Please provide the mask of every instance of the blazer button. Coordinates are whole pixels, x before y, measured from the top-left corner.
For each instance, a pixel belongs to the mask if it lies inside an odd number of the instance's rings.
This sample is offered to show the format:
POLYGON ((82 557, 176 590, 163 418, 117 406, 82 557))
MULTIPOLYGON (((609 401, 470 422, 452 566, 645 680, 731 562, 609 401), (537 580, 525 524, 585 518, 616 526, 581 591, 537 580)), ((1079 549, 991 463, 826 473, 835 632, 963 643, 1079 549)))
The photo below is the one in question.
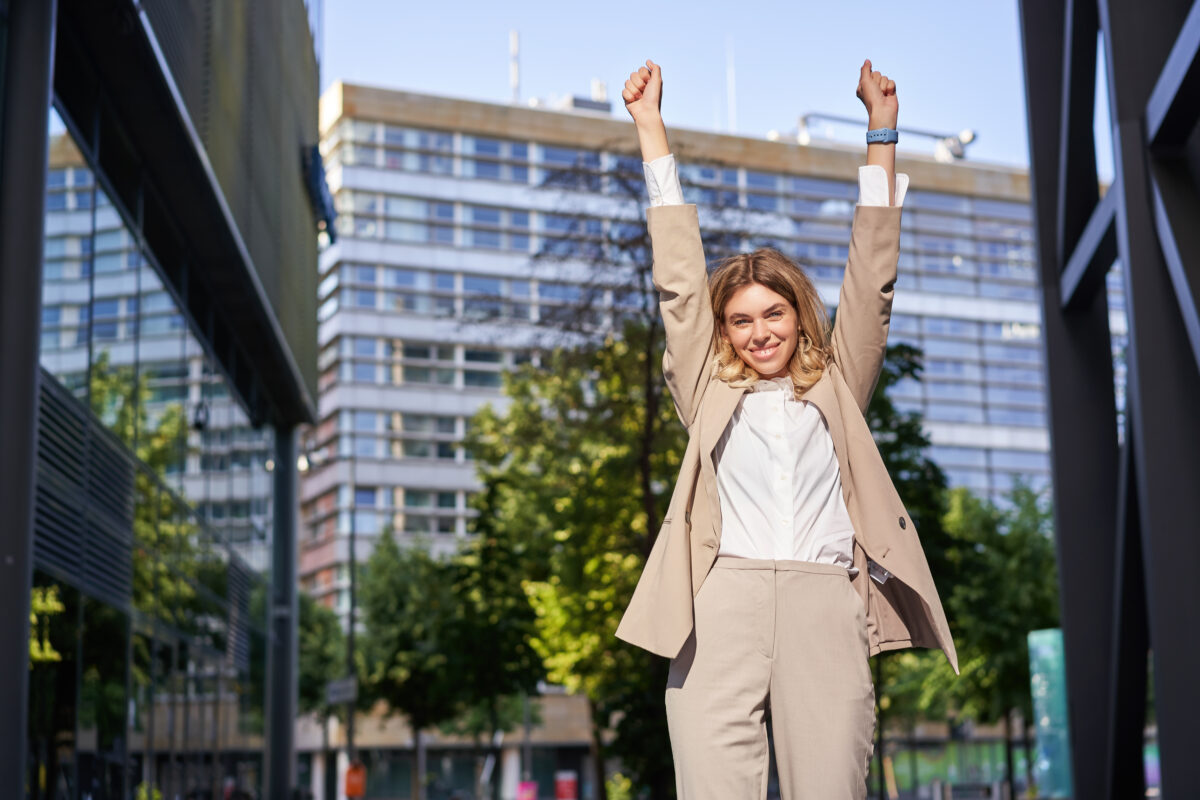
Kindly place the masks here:
POLYGON ((904 517, 900 515, 899 520, 899 526, 902 530, 906 528, 906 521, 904 517))

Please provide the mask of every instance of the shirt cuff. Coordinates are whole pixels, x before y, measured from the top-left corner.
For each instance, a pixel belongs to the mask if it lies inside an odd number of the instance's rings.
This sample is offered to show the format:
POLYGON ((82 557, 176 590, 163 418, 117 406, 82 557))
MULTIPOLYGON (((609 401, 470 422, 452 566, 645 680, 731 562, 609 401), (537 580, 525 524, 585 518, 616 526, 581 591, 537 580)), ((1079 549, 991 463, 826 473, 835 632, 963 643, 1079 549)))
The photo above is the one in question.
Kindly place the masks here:
MULTIPOLYGON (((887 196, 888 192, 887 172, 881 165, 865 165, 859 167, 859 205, 870 206, 888 206, 887 196)), ((904 173, 896 173, 894 205, 902 208, 909 182, 909 177, 904 173)))
POLYGON ((648 163, 643 162, 643 166, 649 199, 652 207, 667 205, 680 205, 684 203, 682 189, 678 176, 676 164, 673 154, 669 154, 658 158, 648 163))

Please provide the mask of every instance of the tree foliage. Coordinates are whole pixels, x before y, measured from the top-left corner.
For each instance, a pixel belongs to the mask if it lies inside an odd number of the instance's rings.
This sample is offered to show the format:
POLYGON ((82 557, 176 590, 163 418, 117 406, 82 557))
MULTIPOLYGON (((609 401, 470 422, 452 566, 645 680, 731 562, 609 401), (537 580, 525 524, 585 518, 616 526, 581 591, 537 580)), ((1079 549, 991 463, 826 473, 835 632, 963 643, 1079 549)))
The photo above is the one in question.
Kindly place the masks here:
POLYGON ((317 713, 325 717, 332 711, 325 702, 326 684, 344 675, 346 664, 346 649, 345 638, 337 614, 332 610, 322 605, 307 593, 299 592, 298 644, 298 712, 303 713, 317 713))
POLYGON ((641 786, 654 787, 654 796, 664 796, 672 781, 669 741, 661 705, 667 662, 616 640, 614 632, 657 534, 682 457, 686 435, 666 397, 661 374, 661 329, 630 323, 622 336, 572 350, 561 349, 547 356, 541 368, 525 367, 506 378, 505 392, 509 402, 503 414, 486 407, 473 418, 471 446, 486 488, 483 511, 506 536, 526 541, 527 592, 537 616, 536 648, 552 681, 587 696, 593 709, 595 748, 620 758, 641 786), (601 731, 611 727, 616 737, 604 746, 601 731))
POLYGON ((393 535, 386 533, 379 536, 359 583, 359 602, 364 631, 359 643, 364 694, 371 700, 384 702, 389 710, 405 715, 417 731, 447 720, 455 712, 455 689, 445 677, 450 656, 445 635, 448 620, 453 613, 454 600, 446 567, 419 545, 402 549, 393 535))
MULTIPOLYGON (((1038 494, 1025 485, 1017 484, 1009 495, 1010 505, 1003 509, 960 488, 951 491, 944 525, 958 544, 956 556, 961 559, 960 578, 946 602, 961 631, 960 646, 961 677, 944 687, 961 714, 987 723, 1002 720, 1010 711, 1019 710, 1026 721, 1032 718, 1028 656, 1026 637, 1030 631, 1058 626, 1058 589, 1051 513, 1038 494)), ((934 681, 946 678, 945 673, 934 673, 934 681)))

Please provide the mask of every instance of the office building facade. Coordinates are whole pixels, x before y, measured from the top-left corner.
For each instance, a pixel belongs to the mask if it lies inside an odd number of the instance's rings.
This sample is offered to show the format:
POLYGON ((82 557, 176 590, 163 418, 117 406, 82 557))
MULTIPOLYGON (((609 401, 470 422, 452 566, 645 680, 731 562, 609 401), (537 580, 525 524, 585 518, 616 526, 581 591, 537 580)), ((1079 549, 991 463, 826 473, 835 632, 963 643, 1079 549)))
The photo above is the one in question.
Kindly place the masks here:
MULTIPOLYGON (((614 245, 643 220, 643 185, 632 125, 593 104, 557 111, 468 101, 338 83, 321 100, 321 144, 338 213, 338 241, 321 253, 318 313, 319 423, 306 434, 300 529, 301 586, 344 617, 349 609, 349 542, 353 533, 356 561, 368 559, 376 537, 387 531, 443 554, 455 550, 470 530, 469 497, 479 484, 463 442, 473 413, 486 403, 501 405, 503 371, 539 359, 545 348, 618 327, 631 298, 614 245)), ((924 352, 924 376, 895 385, 891 396, 901 409, 921 412, 932 443, 930 452, 952 483, 1001 503, 1016 478, 1045 489, 1049 474, 1039 300, 1026 172, 1020 169, 907 155, 902 146, 899 168, 910 175, 890 341, 914 344, 924 352)), ((863 146, 793 143, 672 129, 686 200, 699 204, 707 233, 718 232, 710 256, 770 243, 804 264, 830 308, 835 306, 844 269, 863 146)), ((555 747, 590 780, 591 762, 579 760, 587 741, 558 741, 543 730, 547 769, 555 747)), ((1115 333, 1122 331, 1119 292, 1112 294, 1115 333)), ((386 765, 388 742, 377 741, 371 757, 386 765)))
POLYGON ((241 9, 223 3, 48 3, 14 0, 0 4, 4 89, 0 97, 0 186, 5 198, 0 234, 4 334, 0 341, 0 441, 5 445, 4 616, 0 665, 7 688, 0 720, 0 796, 33 798, 290 797, 295 783, 296 623, 295 591, 296 427, 315 419, 315 327, 313 314, 319 209, 302 156, 317 146, 317 66, 307 8, 301 0, 241 9), (33 450, 12 447, 18 429, 26 430, 33 450))
MULTIPOLYGON (((358 557, 369 555, 371 538, 386 528, 425 539, 437 551, 451 550, 468 529, 467 498, 477 485, 461 443, 471 416, 482 404, 502 402, 499 389, 503 370, 538 357, 547 321, 572 313, 586 293, 594 330, 618 323, 622 299, 617 291, 597 291, 596 254, 614 226, 637 224, 643 200, 627 195, 628 175, 640 176, 632 128, 609 114, 536 110, 336 84, 322 98, 322 145, 339 213, 339 242, 322 253, 319 298, 320 421, 309 437, 311 471, 303 480, 301 573, 305 588, 345 611, 346 537, 352 525, 363 540, 358 557), (544 258, 547 253, 577 255, 577 259, 544 258)), ((899 167, 912 177, 903 219, 900 264, 890 341, 911 343, 924 351, 924 377, 897 385, 892 396, 902 409, 922 412, 933 445, 931 453, 954 484, 999 501, 1017 476, 1042 489, 1049 480, 1040 328, 1026 172, 1010 168, 903 156, 899 167)), ((861 148, 793 144, 681 130, 672 133, 687 198, 724 220, 737 211, 736 248, 772 243, 805 265, 830 306, 835 306, 847 250, 861 148)))

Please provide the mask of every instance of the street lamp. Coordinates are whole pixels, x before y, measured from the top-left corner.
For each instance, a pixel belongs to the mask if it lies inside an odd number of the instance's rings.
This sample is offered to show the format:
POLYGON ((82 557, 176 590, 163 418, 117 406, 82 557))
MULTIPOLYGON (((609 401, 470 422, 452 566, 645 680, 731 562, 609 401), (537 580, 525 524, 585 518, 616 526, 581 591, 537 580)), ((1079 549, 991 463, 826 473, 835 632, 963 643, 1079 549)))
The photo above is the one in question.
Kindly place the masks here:
MULTIPOLYGON (((350 445, 348 461, 349 467, 349 535, 348 539, 349 557, 349 611, 347 629, 346 678, 335 683, 342 684, 338 692, 345 696, 347 722, 346 727, 347 757, 351 770, 356 763, 355 734, 355 703, 357 699, 357 683, 355 661, 356 595, 356 521, 355 517, 356 487, 356 457, 354 436, 349 434, 350 445)), ((303 474, 333 461, 325 451, 313 448, 310 442, 303 450, 297 461, 298 470, 303 474)))
MULTIPOLYGON (((905 135, 913 135, 934 140, 934 159, 943 163, 951 163, 965 158, 965 147, 973 142, 978 136, 972 129, 965 129, 956 134, 947 134, 906 127, 902 130, 905 135)), ((810 112, 799 116, 796 137, 797 143, 804 146, 811 145, 813 120, 818 120, 840 124, 861 125, 861 119, 838 116, 815 112, 810 112)))

